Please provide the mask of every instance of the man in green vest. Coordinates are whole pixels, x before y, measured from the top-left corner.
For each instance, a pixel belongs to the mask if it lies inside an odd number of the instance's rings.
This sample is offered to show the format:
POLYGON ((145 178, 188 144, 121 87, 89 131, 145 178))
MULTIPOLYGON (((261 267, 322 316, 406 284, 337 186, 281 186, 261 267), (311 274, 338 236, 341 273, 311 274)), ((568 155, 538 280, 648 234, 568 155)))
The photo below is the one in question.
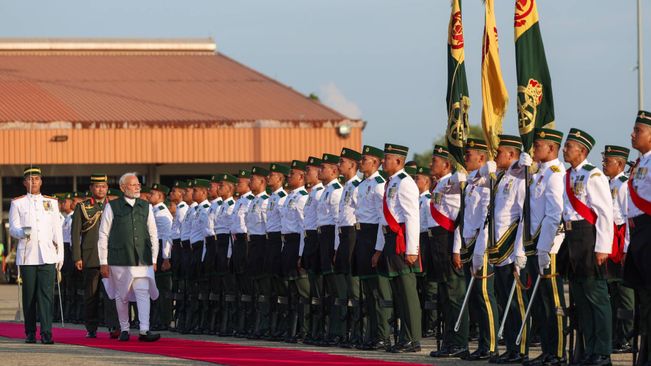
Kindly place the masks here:
POLYGON ((157 228, 152 207, 148 202, 139 198, 141 186, 135 173, 126 173, 119 179, 120 189, 125 195, 107 204, 101 217, 98 246, 100 269, 109 297, 115 300, 121 330, 119 341, 129 341, 129 301, 136 301, 140 328, 139 340, 149 342, 158 340, 160 336, 149 331, 150 299, 156 300, 159 295, 155 281, 156 264, 159 248, 157 228))

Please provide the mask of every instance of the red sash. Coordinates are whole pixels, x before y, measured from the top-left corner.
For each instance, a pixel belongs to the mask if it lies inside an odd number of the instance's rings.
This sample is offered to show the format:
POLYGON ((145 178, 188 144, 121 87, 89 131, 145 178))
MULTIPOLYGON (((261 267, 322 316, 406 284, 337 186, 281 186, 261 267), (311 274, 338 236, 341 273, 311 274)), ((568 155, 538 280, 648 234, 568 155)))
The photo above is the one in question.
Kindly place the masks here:
POLYGON ((390 211, 387 204, 387 189, 389 182, 387 181, 385 185, 385 192, 383 198, 383 211, 385 219, 386 220, 391 231, 397 235, 396 242, 396 254, 401 255, 406 253, 405 228, 405 224, 399 224, 390 211))
POLYGON ((578 199, 575 195, 570 185, 570 169, 566 173, 566 193, 571 204, 575 211, 582 217, 591 224, 595 225, 597 218, 597 214, 590 208, 578 199))
POLYGON ((611 254, 609 254, 609 259, 615 263, 620 263, 624 253, 624 247, 626 231, 626 226, 627 225, 623 224, 618 227, 618 225, 614 224, 614 235, 612 249, 611 254))
POLYGON ((454 232, 455 226, 455 222, 447 217, 436 208, 433 199, 430 202, 430 212, 433 218, 438 224, 440 226, 446 230, 450 232, 454 232))
MULTIPOLYGON (((646 200, 639 195, 636 191, 633 185, 633 176, 632 174, 628 181, 629 192, 631 199, 637 208, 638 208, 646 214, 651 216, 651 202, 646 200)), ((636 168, 639 163, 639 159, 638 159, 633 170, 636 168)))

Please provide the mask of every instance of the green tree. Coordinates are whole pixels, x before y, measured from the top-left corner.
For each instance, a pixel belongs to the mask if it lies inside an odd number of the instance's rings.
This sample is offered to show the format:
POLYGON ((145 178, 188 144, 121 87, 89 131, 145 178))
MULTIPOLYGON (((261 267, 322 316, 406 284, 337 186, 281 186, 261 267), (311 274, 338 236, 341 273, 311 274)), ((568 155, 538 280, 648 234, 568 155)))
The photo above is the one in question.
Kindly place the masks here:
MULTIPOLYGON (((422 152, 423 153, 414 153, 413 160, 417 162, 418 166, 429 166, 431 159, 433 148, 436 145, 446 145, 446 135, 440 135, 433 141, 432 148, 422 152)), ((469 136, 475 138, 483 138, 483 133, 482 129, 480 125, 470 125, 469 136)))

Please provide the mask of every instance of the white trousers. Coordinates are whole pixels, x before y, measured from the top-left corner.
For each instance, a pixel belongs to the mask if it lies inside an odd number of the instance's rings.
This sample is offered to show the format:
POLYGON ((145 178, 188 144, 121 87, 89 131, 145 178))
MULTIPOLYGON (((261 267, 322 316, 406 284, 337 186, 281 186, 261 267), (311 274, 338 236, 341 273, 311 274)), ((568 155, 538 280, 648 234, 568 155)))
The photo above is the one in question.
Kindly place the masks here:
MULTIPOLYGON (((135 295, 137 306, 140 330, 141 335, 149 331, 150 311, 150 302, 149 279, 145 277, 141 277, 139 278, 134 278, 132 284, 133 291, 135 295)), ((129 302, 122 299, 118 296, 115 300, 121 331, 129 331, 130 326, 129 321, 129 302)))

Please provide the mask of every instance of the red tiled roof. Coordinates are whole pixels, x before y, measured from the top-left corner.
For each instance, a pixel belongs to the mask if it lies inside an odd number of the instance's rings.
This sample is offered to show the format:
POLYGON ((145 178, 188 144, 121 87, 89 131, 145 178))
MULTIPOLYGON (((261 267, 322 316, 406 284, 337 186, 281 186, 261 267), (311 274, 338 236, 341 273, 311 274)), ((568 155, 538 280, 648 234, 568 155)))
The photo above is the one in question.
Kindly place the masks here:
POLYGON ((168 124, 186 123, 217 124, 263 120, 302 122, 339 122, 348 118, 339 113, 221 54, 212 52, 116 51, 78 51, 34 50, 12 51, 0 47, 0 122, 49 122, 60 121, 89 123, 145 123, 168 124))

